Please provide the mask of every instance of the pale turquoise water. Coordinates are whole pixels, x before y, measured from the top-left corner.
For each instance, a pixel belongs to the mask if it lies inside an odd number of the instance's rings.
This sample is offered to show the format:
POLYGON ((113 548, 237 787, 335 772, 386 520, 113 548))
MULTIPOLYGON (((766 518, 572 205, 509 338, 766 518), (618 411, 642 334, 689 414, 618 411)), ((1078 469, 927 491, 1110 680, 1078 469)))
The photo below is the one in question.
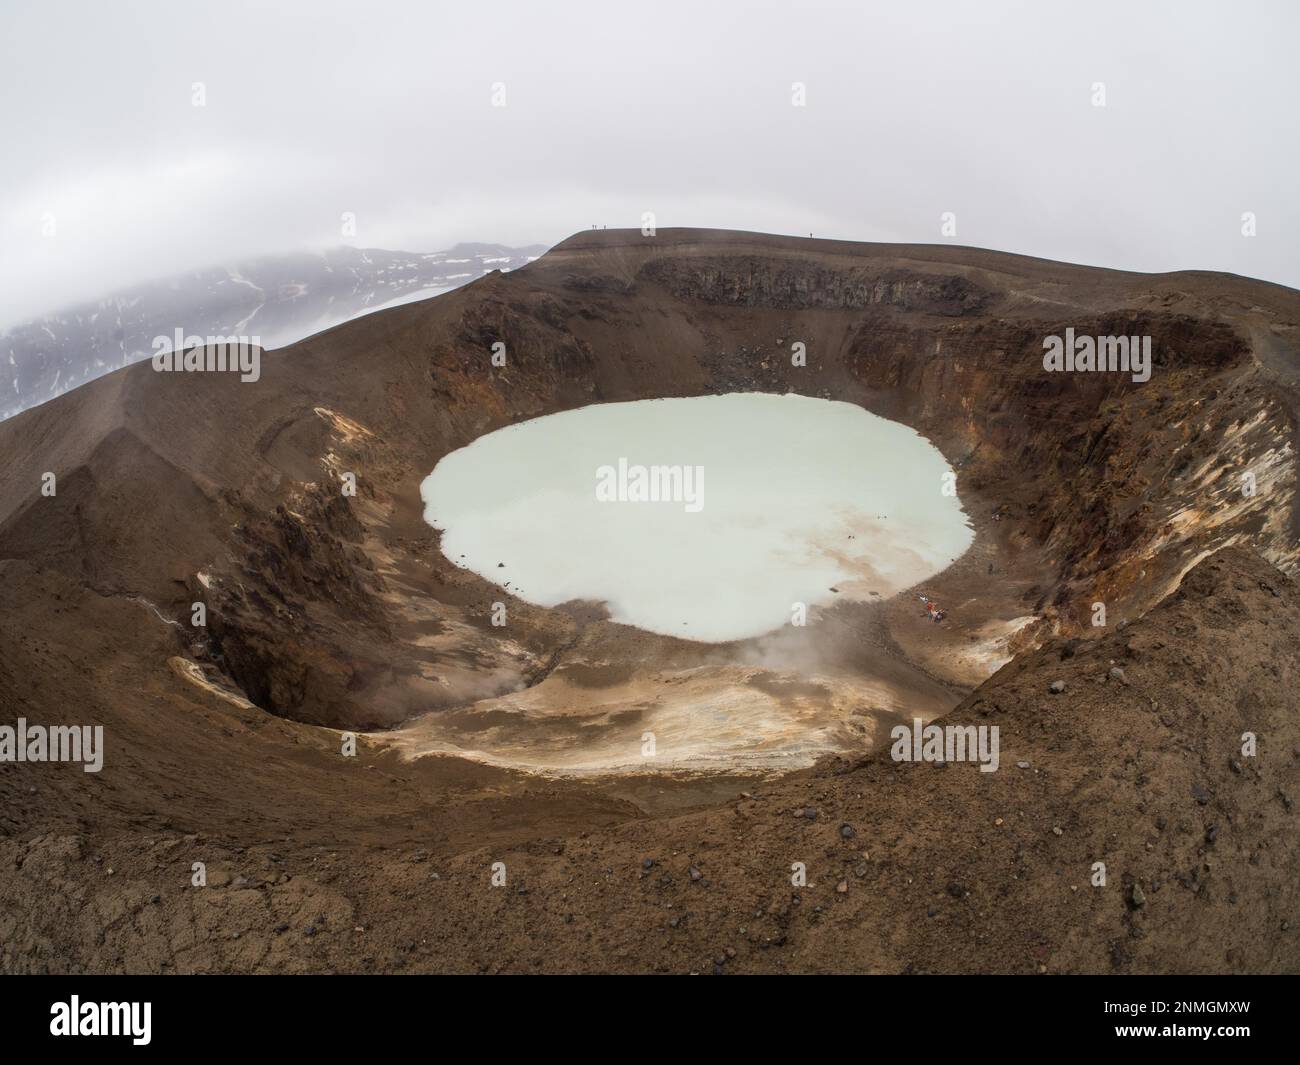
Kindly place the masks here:
POLYGON ((596 405, 537 419, 495 431, 444 457, 421 486, 426 520, 443 531, 442 548, 447 557, 534 603, 550 607, 573 599, 604 600, 614 620, 676 637, 718 642, 760 635, 792 622, 801 603, 810 611, 843 598, 887 597, 942 570, 966 550, 974 536, 957 497, 943 492, 950 468, 939 451, 915 431, 846 403, 790 395, 741 394, 596 405), (597 487, 616 494, 620 459, 630 467, 675 466, 690 471, 678 486, 702 491, 660 502, 602 501, 597 487))

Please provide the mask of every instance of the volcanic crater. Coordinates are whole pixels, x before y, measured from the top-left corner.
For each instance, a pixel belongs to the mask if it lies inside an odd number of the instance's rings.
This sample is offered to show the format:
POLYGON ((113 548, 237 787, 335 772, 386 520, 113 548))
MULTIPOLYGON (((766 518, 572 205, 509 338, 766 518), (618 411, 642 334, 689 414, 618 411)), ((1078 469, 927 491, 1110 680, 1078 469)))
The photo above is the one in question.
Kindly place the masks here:
POLYGON ((320 969, 363 955, 371 968, 489 968, 660 969, 699 965, 724 940, 745 944, 732 969, 988 969, 1294 968, 1300 957, 1292 939, 1241 933, 1295 918, 1297 855, 1290 815, 1300 731, 1293 648, 1300 633, 1295 443, 1300 381, 1300 294, 1261 282, 1211 273, 1129 274, 959 247, 866 245, 717 231, 581 232, 524 268, 354 321, 262 357, 260 381, 129 367, 0 424, 1 699, 10 718, 104 722, 110 748, 101 780, 0 773, 6 894, 25 901, 5 939, 4 968, 320 969), (919 432, 949 463, 975 539, 949 568, 902 594, 837 600, 798 625, 723 644, 675 638, 614 621, 598 600, 538 606, 450 559, 423 514, 420 484, 444 457, 503 427, 596 404, 737 393, 793 394, 848 403, 919 432), (962 768, 900 767, 884 756, 893 724, 942 717, 1001 725, 1007 765, 991 784, 962 768), (98 904, 137 914, 136 893, 161 894, 166 919, 132 917, 81 941, 62 903, 39 900, 113 847, 126 877, 91 891, 98 904), (1151 337, 1151 380, 1104 372, 1045 373, 1042 340, 1065 333, 1151 337), (202 849, 256 882, 226 906, 182 890, 181 857, 202 849), (523 868, 537 905, 476 894, 477 870, 496 854, 523 868), (821 860, 826 916, 801 913, 783 878, 803 853, 821 860), (254 934, 204 957, 179 929, 189 919, 224 927, 236 909, 254 934), (297 952, 271 928, 283 917, 325 920, 336 935, 297 952), (946 937, 879 926, 945 896, 946 937), (622 928, 632 913, 658 930, 665 900, 698 916, 646 942, 622 928), (577 899, 563 878, 626 865, 632 871, 577 899), (1090 856, 1107 858, 1122 883, 1107 896, 1086 887, 1090 856), (1242 730, 1265 735, 1271 761, 1245 765, 1233 746, 1242 730), (438 892, 440 913, 408 914, 400 899, 438 892), (927 590, 941 598, 948 617, 933 625, 916 599, 927 590), (355 923, 374 928, 365 956, 345 941, 355 923), (360 733, 358 757, 339 758, 340 731, 360 733), (1142 911, 1121 888, 1160 884, 1142 911), (999 917, 972 911, 995 896, 1016 905, 999 917), (675 866, 660 877, 635 872, 644 857, 675 866), (704 889, 685 869, 718 868, 704 889), (43 472, 57 474, 57 495, 41 496, 43 472), (976 828, 956 841, 954 810, 976 828), (1205 942, 1183 955, 1190 926, 1205 942), (298 880, 272 875, 289 860, 298 880), (586 935, 566 934, 578 911, 586 935))

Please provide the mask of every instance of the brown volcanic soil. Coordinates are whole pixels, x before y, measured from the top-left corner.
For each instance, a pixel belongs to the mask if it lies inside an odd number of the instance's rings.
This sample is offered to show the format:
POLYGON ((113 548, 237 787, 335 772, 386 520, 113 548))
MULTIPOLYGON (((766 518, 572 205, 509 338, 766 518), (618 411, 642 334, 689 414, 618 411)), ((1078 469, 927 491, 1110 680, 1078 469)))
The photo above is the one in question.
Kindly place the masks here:
POLYGON ((1300 293, 1227 275, 1128 275, 967 249, 860 245, 730 233, 663 231, 655 238, 605 231, 574 237, 528 268, 357 321, 265 357, 259 383, 129 367, 0 426, 0 722, 103 723, 109 752, 99 775, 65 765, 0 765, 0 967, 7 971, 487 970, 528 971, 1295 971, 1299 857, 1291 811, 1300 747, 1295 655, 1300 639, 1296 568, 1295 449, 1300 293), (594 604, 553 611, 525 604, 443 558, 420 514, 418 484, 444 453, 506 423, 587 403, 741 390, 795 391, 853 401, 924 432, 953 462, 977 543, 940 582, 953 623, 929 626, 909 601, 836 606, 803 631, 719 648, 666 639, 606 622, 594 604), (886 674, 896 694, 846 723, 840 746, 860 753, 776 778, 661 773, 550 778, 448 756, 406 757, 438 743, 546 753, 547 764, 636 739, 658 708, 619 703, 564 733, 513 711, 525 696, 560 712, 573 695, 693 668, 744 673, 756 698, 806 699, 814 676, 845 685, 886 674), (956 704, 950 716, 1002 729, 1002 769, 899 765, 865 751, 902 706, 937 714, 956 704), (1080 333, 1150 333, 1158 362, 1151 380, 1042 373, 1041 338, 1072 326, 1080 333), (1032 615, 1017 658, 977 688, 989 659, 970 656, 1011 620, 1032 615), (338 728, 379 729, 425 714, 398 733, 371 731, 355 759, 340 758, 338 728), (494 599, 509 603, 510 627, 493 630, 487 613, 494 599), (196 598, 209 604, 207 631, 185 624, 196 598), (193 861, 208 863, 209 888, 188 887, 193 861), (357 472, 359 497, 340 495, 339 472, 357 472), (1109 628, 1087 624, 1095 600, 1107 603, 1109 628), (793 861, 807 863, 809 887, 789 886, 793 861), (807 344, 808 367, 788 365, 793 340, 807 344), (488 886, 493 861, 506 862, 508 887, 488 886), (45 470, 58 473, 57 497, 38 494, 45 470), (1258 757, 1240 756, 1244 731, 1259 735, 1258 757), (1107 863, 1108 887, 1088 883, 1095 861, 1107 863), (507 368, 489 364, 495 341, 507 343, 507 368), (1256 497, 1237 490, 1244 470, 1258 476, 1256 497))

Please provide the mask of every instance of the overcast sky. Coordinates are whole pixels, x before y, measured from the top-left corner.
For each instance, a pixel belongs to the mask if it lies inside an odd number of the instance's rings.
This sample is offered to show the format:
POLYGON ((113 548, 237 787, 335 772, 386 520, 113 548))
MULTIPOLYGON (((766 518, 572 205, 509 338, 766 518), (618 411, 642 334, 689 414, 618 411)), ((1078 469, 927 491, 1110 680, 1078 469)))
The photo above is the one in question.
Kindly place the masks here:
POLYGON ((660 226, 725 227, 863 240, 961 243, 1124 269, 1221 269, 1300 287, 1300 62, 1300 5, 1288 0, 1147 3, 1053 2, 667 2, 466 0, 462 3, 0 0, 0 324, 142 280, 244 256, 346 243, 426 252, 463 240, 550 244, 592 224, 637 227, 648 210, 660 226), (956 238, 940 235, 942 213, 957 214, 956 238), (1257 237, 1242 236, 1242 212, 1256 214, 1257 237), (806 85, 806 107, 792 105, 792 82, 806 85), (341 235, 343 212, 355 214, 356 236, 341 235), (505 107, 492 106, 496 83, 504 83, 505 107), (206 106, 194 106, 194 82, 202 82, 206 106), (1094 106, 1096 82, 1104 83, 1105 107, 1094 106))

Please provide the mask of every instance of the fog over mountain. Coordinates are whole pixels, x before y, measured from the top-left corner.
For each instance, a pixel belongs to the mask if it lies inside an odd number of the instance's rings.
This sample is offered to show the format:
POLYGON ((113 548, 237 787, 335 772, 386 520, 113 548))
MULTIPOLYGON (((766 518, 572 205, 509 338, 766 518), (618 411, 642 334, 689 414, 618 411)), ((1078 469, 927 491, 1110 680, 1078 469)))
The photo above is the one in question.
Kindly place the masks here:
POLYGON ((415 253, 341 247, 322 252, 264 257, 234 266, 207 268, 131 287, 82 304, 76 304, 0 331, 0 420, 48 400, 86 382, 156 353, 155 340, 181 331, 184 336, 248 336, 267 348, 279 347, 374 310, 441 293, 496 270, 508 271, 534 259, 546 249, 539 245, 518 249, 480 243, 460 244, 445 252, 415 253))
POLYGON ((1300 72, 1290 53, 1300 28, 1295 5, 1020 4, 784 2, 731 7, 673 2, 633 7, 577 0, 557 9, 511 0, 480 6, 310 3, 190 5, 141 0, 108 5, 79 1, 6 6, 0 17, 0 93, 6 101, 4 166, 0 171, 0 327, 151 278, 262 255, 337 246, 432 249, 489 236, 512 244, 553 243, 592 224, 639 227, 649 211, 660 226, 706 226, 862 240, 954 243, 1132 270, 1213 269, 1298 285, 1296 199, 1274 175, 1296 173, 1300 147, 1293 127, 1300 72), (1255 216, 1257 236, 1242 236, 1244 213, 1255 216), (956 215, 955 233, 940 231, 944 212, 956 215))

